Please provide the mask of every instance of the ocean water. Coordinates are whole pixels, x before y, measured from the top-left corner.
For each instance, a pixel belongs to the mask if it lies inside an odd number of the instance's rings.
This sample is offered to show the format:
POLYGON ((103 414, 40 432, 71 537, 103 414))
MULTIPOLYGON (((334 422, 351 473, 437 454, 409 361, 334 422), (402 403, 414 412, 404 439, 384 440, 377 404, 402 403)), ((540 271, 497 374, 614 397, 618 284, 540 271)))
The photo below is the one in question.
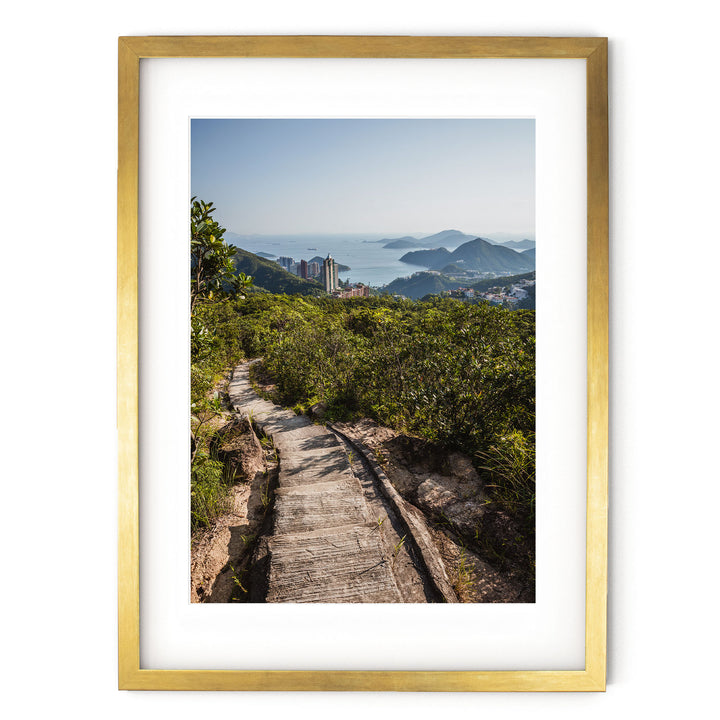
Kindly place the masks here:
MULTIPOLYGON (((405 277, 427 268, 400 262, 399 258, 413 249, 385 249, 382 243, 373 242, 379 237, 370 235, 293 235, 291 236, 257 236, 249 238, 231 238, 230 242, 253 253, 265 252, 278 256, 290 256, 298 263, 301 259, 309 260, 315 256, 326 257, 329 253, 338 263, 350 266, 350 271, 338 273, 341 278, 354 283, 358 282, 375 287, 380 287, 399 277, 405 277)), ((453 250, 456 246, 449 246, 448 250, 453 250)))

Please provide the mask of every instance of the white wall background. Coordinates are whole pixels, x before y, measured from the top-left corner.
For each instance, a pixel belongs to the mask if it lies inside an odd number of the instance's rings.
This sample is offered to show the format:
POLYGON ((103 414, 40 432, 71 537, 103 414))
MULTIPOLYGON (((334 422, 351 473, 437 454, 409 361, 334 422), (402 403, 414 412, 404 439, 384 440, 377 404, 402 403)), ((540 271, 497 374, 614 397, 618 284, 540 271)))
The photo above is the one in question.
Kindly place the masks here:
POLYGON ((717 340, 718 193, 717 61, 709 3, 693 0, 668 7, 614 0, 591 4, 560 0, 499 2, 388 0, 353 2, 271 0, 261 3, 128 0, 114 4, 71 0, 14 4, 3 9, 2 68, 2 283, 3 350, 2 439, 2 704, 11 717, 33 718, 67 713, 79 718, 196 718, 201 714, 274 717, 285 711, 307 718, 370 718, 397 715, 430 718, 493 713, 493 717, 590 718, 712 714, 718 653, 716 529, 719 503, 717 340), (116 690, 115 268, 116 36, 146 34, 300 34, 599 35, 611 39, 611 276, 612 368, 609 688, 606 694, 305 694, 121 693, 116 690))

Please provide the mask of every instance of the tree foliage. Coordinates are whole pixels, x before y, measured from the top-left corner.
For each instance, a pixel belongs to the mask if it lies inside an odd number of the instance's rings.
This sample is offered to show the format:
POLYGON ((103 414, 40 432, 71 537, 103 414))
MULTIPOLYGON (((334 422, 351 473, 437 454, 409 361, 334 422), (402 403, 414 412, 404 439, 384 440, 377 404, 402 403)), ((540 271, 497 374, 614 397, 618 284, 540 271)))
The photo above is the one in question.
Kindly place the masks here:
POLYGON ((323 286, 318 282, 301 278, 288 272, 277 263, 242 249, 237 249, 234 258, 235 271, 239 274, 245 273, 252 276, 254 286, 275 293, 300 294, 305 295, 309 294, 316 295, 324 294, 323 286))
POLYGON ((240 340, 248 356, 264 355, 267 370, 274 376, 284 403, 308 405, 323 399, 337 418, 364 414, 395 428, 411 432, 441 444, 471 452, 487 449, 508 432, 534 433, 535 410, 535 353, 534 312, 510 311, 484 303, 473 305, 439 297, 428 302, 397 301, 385 298, 334 299, 264 295, 251 297, 238 308, 240 340))
POLYGON ((449 298, 435 298, 420 302, 379 297, 346 299, 260 294, 235 305, 237 320, 232 330, 247 357, 263 356, 266 373, 276 381, 278 402, 301 409, 322 401, 327 405, 326 420, 371 417, 379 423, 429 440, 443 447, 461 450, 474 457, 492 497, 518 519, 531 535, 534 531, 535 471, 535 311, 510 310, 485 303, 470 304, 449 298))
MULTIPOLYGON (((263 357, 266 371, 276 381, 278 400, 288 405, 306 407, 323 400, 329 420, 368 416, 382 424, 473 455, 503 504, 529 518, 533 518, 535 459, 535 311, 509 310, 483 302, 472 304, 437 296, 425 301, 396 300, 386 296, 343 300, 322 296, 250 293, 244 298, 237 290, 252 283, 252 277, 237 273, 236 248, 223 242, 224 229, 213 219, 214 205, 193 198, 191 212, 192 281, 191 286, 191 394, 196 424, 212 409, 211 391, 220 373, 244 357, 263 357)), ((214 459, 199 442, 192 471, 194 523, 203 524, 211 515, 223 484, 214 459)))
POLYGON ((252 284, 252 279, 243 273, 236 276, 233 258, 237 250, 235 246, 225 243, 223 236, 226 231, 212 216, 215 209, 213 203, 207 203, 194 197, 191 201, 191 311, 195 309, 197 303, 203 299, 211 299, 216 294, 221 293, 236 294, 239 290, 252 284))
POLYGON ((252 285, 252 277, 236 272, 233 260, 237 249, 223 240, 225 231, 213 217, 214 205, 192 197, 191 203, 191 413, 192 417, 191 488, 191 513, 193 530, 208 523, 228 508, 227 483, 222 462, 212 453, 213 423, 221 408, 218 399, 211 394, 219 374, 239 360, 242 355, 237 332, 238 314, 230 299, 237 301, 243 297, 238 292, 252 285))

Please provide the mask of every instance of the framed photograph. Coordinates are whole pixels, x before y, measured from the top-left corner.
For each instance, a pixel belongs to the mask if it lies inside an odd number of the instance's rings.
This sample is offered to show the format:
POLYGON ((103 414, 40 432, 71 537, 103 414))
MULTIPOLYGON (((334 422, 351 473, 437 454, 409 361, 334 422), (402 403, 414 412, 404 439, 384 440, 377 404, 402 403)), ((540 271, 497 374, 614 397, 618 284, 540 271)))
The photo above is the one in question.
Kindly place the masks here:
POLYGON ((119 39, 118 275, 119 581, 119 688, 133 690, 604 691, 606 644, 608 432, 608 176, 607 43, 606 38, 257 36, 253 37, 124 37, 119 39))

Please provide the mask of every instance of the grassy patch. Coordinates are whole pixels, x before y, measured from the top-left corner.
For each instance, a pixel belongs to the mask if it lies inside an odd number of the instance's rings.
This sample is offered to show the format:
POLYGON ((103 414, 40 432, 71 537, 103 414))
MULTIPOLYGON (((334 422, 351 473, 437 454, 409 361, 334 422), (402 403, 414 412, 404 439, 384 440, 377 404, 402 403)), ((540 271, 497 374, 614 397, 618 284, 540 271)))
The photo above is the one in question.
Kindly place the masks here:
POLYGON ((524 521, 534 526, 536 489, 535 480, 535 449, 534 434, 513 431, 502 436, 485 452, 480 452, 476 454, 482 464, 480 469, 486 472, 489 481, 485 485, 494 500, 515 516, 521 516, 524 521))

